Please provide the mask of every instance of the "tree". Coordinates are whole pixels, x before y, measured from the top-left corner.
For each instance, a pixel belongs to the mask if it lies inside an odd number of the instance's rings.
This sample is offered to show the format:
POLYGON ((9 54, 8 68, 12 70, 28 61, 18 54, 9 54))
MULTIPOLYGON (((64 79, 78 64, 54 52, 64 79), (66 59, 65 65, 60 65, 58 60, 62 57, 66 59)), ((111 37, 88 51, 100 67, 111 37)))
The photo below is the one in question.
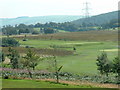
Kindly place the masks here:
POLYGON ((99 70, 101 74, 101 75, 106 74, 107 78, 108 77, 108 73, 112 71, 111 70, 112 64, 111 66, 109 59, 108 61, 107 55, 104 51, 100 56, 98 56, 97 60, 96 58, 97 63, 96 63, 98 67, 97 70, 99 70))
POLYGON ((31 68, 33 68, 34 71, 36 66, 37 66, 40 59, 40 57, 36 55, 36 53, 30 49, 28 49, 28 51, 24 57, 23 57, 28 63, 28 65, 27 66, 31 68))
POLYGON ((2 33, 6 35, 16 35, 17 33, 17 29, 16 31, 15 27, 8 25, 9 26, 4 26, 2 29, 2 33))
POLYGON ((9 50, 9 52, 8 56, 10 60, 10 63, 13 69, 17 69, 19 65, 19 60, 20 56, 18 52, 15 50, 11 48, 9 48, 8 52, 9 50))
POLYGON ((118 81, 119 85, 120 83, 120 58, 118 57, 116 57, 113 61, 113 72, 116 73, 117 73, 118 81))
POLYGON ((45 28, 44 31, 45 34, 51 34, 55 32, 56 31, 52 28, 45 28))
POLYGON ((59 83, 59 73, 63 66, 60 66, 58 69, 58 66, 57 61, 55 56, 53 56, 54 62, 55 71, 56 75, 55 73, 56 77, 56 82, 59 83))
POLYGON ((26 67, 29 73, 30 77, 31 78, 32 78, 32 74, 30 70, 31 67, 34 71, 35 69, 35 68, 38 64, 39 61, 42 60, 39 56, 37 56, 35 52, 30 49, 28 49, 28 51, 21 61, 21 62, 22 63, 23 67, 26 67))
POLYGON ((73 50, 76 51, 76 49, 77 48, 73 47, 73 50))
POLYGON ((5 60, 5 56, 4 52, 0 52, 0 62, 4 62, 5 60))
POLYGON ((18 41, 13 38, 12 38, 6 37, 8 38, 2 38, 2 46, 4 47, 8 47, 11 46, 9 47, 19 46, 20 45, 18 41))

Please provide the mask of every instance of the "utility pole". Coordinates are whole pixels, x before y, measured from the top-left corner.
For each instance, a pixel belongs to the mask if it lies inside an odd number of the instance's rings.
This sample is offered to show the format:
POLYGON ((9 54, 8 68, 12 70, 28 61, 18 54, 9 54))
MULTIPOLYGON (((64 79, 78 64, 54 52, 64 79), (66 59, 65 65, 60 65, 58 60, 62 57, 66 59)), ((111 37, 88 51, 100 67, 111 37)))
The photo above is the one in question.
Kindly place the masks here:
POLYGON ((84 18, 89 18, 90 16, 90 11, 89 13, 90 9, 89 7, 90 3, 88 2, 84 2, 86 3, 83 3, 84 8, 81 10, 85 11, 83 12, 84 18))
POLYGON ((90 17, 90 11, 89 13, 90 9, 89 7, 90 3, 88 2, 84 2, 86 3, 83 3, 84 8, 82 9, 83 11, 83 15, 85 19, 84 18, 85 22, 84 24, 85 26, 84 25, 85 30, 88 30, 88 24, 87 26, 88 22, 88 18, 90 17))

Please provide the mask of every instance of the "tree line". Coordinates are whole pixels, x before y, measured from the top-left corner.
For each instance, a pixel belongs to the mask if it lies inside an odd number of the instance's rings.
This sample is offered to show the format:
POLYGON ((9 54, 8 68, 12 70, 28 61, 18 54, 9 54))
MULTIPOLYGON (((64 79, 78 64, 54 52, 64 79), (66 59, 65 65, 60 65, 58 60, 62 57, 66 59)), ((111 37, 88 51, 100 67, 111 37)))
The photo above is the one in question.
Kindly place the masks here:
POLYGON ((58 30, 70 31, 71 32, 81 31, 96 30, 111 29, 111 28, 115 29, 115 28, 119 27, 119 22, 118 22, 119 20, 114 19, 110 21, 101 25, 98 25, 94 23, 88 23, 84 22, 81 24, 77 25, 73 23, 69 22, 59 23, 51 22, 43 24, 41 23, 36 23, 34 26, 33 24, 29 25, 21 24, 13 26, 9 25, 3 26, 1 29, 2 33, 5 35, 17 35, 25 33, 38 34, 43 33, 41 34, 45 33, 43 34, 49 34, 59 32, 58 30), (39 30, 34 30, 34 28, 39 28, 39 30))

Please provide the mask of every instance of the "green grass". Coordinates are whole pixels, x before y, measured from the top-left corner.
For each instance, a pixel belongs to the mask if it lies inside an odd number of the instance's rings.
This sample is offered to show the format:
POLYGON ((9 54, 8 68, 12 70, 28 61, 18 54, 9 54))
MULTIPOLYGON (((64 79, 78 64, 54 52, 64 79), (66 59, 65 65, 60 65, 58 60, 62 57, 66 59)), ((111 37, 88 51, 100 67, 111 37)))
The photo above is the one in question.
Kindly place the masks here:
MULTIPOLYGON (((101 54, 101 50, 113 49, 117 49, 118 44, 116 40, 116 33, 112 31, 113 32, 101 31, 96 32, 93 31, 89 32, 79 32, 71 33, 53 34, 54 36, 52 40, 50 40, 51 35, 32 36, 27 36, 28 40, 29 41, 22 41, 22 37, 18 37, 15 39, 18 39, 22 47, 23 46, 29 46, 34 47, 38 49, 45 48, 51 48, 51 49, 53 48, 49 45, 56 46, 58 50, 59 48, 61 51, 61 49, 73 51, 73 47, 77 48, 76 49, 76 51, 73 55, 63 56, 57 56, 58 66, 59 66, 63 65, 63 69, 62 67, 61 72, 71 72, 71 73, 84 75, 85 74, 89 75, 94 74, 99 74, 97 69, 96 62, 97 56, 101 54), (71 41, 72 40, 74 41, 71 41)), ((23 87, 24 88, 47 88, 45 87, 52 88, 59 88, 57 87, 64 88, 82 88, 91 87, 89 86, 82 86, 68 85, 56 84, 48 82, 31 80, 13 80, 9 79, 7 80, 3 80, 3 88, 19 88, 23 87)), ((51 70, 52 62, 53 61, 48 60, 44 60, 40 62, 39 62, 37 67, 36 68, 36 69, 41 70, 51 70)), ((109 51, 108 53, 107 51, 108 59, 112 61, 114 58, 114 57, 118 56, 118 52, 116 51, 109 51)))
MULTIPOLYGON (((83 73, 90 74, 94 74, 98 73, 96 64, 96 60, 97 56, 101 54, 101 51, 99 50, 112 49, 117 49, 117 42, 110 42, 112 41, 106 42, 97 42, 99 41, 95 42, 94 40, 94 42, 78 41, 70 41, 54 40, 29 40, 25 42, 21 40, 20 41, 21 45, 25 46, 26 45, 32 46, 38 48, 51 48, 48 46, 52 45, 69 47, 71 48, 57 48, 59 49, 63 49, 73 51, 73 48, 71 47, 76 47, 76 51, 74 55, 70 55, 61 57, 59 56, 57 57, 58 63, 59 65, 63 65, 63 67, 62 71, 67 72, 77 73, 79 74, 83 73)), ((49 62, 45 60, 45 61, 40 62, 38 66, 37 65, 36 69, 45 69, 49 68, 49 64, 50 64, 49 62)), ((115 51, 114 52, 110 51, 112 52, 107 52, 109 60, 113 60, 114 57, 118 55, 116 54, 119 52, 115 51)))
POLYGON ((40 81, 36 80, 38 81, 34 80, 18 80, 6 79, 8 80, 3 79, 2 82, 2 88, 92 88, 92 86, 82 85, 76 85, 62 84, 63 83, 57 84, 52 82, 48 82, 47 80, 47 82, 43 81, 40 81))
MULTIPOLYGON (((73 51, 73 47, 77 48, 76 49, 76 51, 74 55, 62 56, 58 56, 57 58, 59 66, 63 65, 62 71, 67 72, 77 73, 79 74, 83 73, 88 74, 94 74, 98 73, 96 63, 97 56, 101 54, 101 50, 112 49, 117 49, 118 44, 117 41, 117 31, 88 31, 86 32, 67 32, 63 33, 42 35, 34 36, 27 36, 28 40, 29 41, 22 41, 22 38, 24 37, 19 36, 15 38, 18 39, 22 47, 23 46, 29 46, 37 48, 49 48, 53 49, 53 48, 49 46, 56 46, 58 50, 59 48, 61 51, 61 49, 73 51), (52 40, 50 40, 50 37, 53 36, 52 40)), ((37 69, 49 69, 50 60, 48 63, 48 60, 43 60, 45 61, 40 62, 36 68, 37 69)), ((112 61, 114 58, 114 57, 118 56, 118 52, 116 51, 111 51, 107 52, 108 56, 108 59, 112 61)))
POLYGON ((34 30, 39 31, 40 31, 40 28, 33 28, 34 30))
POLYGON ((57 30, 60 32, 68 32, 70 31, 61 30, 57 30))

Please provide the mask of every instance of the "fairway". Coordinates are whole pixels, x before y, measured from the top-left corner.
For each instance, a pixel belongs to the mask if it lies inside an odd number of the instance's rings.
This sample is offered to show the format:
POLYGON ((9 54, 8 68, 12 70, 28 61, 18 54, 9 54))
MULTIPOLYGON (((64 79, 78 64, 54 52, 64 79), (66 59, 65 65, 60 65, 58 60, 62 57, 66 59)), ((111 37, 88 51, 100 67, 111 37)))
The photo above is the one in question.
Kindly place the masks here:
MULTIPOLYGON (((75 54, 64 56, 57 56, 58 66, 63 65, 63 69, 60 71, 65 72, 69 72, 79 74, 98 74, 96 63, 96 60, 97 56, 101 54, 102 50, 106 51, 106 50, 111 50, 111 52, 109 52, 107 51, 108 57, 111 60, 113 60, 114 57, 117 56, 117 51, 116 52, 112 52, 112 50, 117 50, 117 46, 117 42, 109 41, 107 42, 103 41, 99 42, 101 41, 88 41, 90 42, 84 41, 80 41, 76 40, 72 41, 54 40, 47 40, 35 39, 31 39, 27 41, 22 41, 22 39, 19 39, 19 43, 20 42, 22 47, 24 47, 28 45, 29 46, 40 49, 41 48, 46 48, 53 49, 64 50, 73 51, 74 53, 75 54), (73 47, 77 48, 76 49, 76 51, 73 50, 73 47), (51 47, 52 46, 54 47, 51 47)), ((41 70, 47 70, 45 69, 49 70, 50 68, 50 61, 46 60, 45 60, 41 62, 40 62, 38 66, 37 65, 36 69, 41 70)))

